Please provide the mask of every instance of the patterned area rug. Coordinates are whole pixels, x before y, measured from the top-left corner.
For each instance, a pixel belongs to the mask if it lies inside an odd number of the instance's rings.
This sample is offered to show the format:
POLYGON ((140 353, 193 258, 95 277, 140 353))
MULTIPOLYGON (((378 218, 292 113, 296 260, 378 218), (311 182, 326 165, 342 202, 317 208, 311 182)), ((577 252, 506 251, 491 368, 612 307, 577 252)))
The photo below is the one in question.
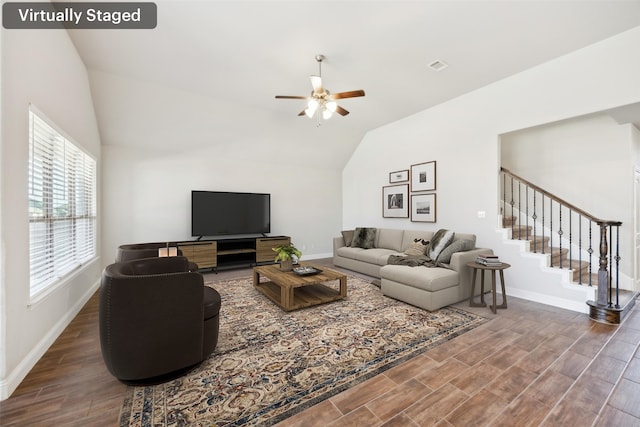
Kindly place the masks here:
POLYGON ((211 284, 222 296, 221 322, 218 346, 214 353, 203 363, 184 377, 160 385, 145 387, 131 387, 121 410, 120 426, 241 426, 272 425, 410 358, 483 323, 486 319, 455 308, 445 308, 431 313, 383 296, 378 288, 363 280, 348 276, 348 297, 340 301, 286 313, 253 288, 250 277, 211 284))

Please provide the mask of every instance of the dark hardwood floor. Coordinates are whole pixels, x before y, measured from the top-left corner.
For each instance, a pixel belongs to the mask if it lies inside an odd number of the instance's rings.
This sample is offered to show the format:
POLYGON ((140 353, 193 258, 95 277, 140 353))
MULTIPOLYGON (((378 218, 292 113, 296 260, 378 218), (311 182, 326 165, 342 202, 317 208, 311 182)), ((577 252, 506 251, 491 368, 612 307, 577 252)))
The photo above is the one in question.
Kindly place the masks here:
MULTIPOLYGON (((615 326, 591 322, 586 315, 509 297, 509 307, 493 315, 488 308, 470 308, 466 302, 458 306, 493 319, 483 325, 280 423, 279 427, 296 426, 476 426, 640 426, 640 310, 634 309, 621 325, 615 326)), ((9 398, 0 403, 0 426, 116 426, 127 387, 108 374, 102 360, 98 334, 98 297, 96 293, 9 398)), ((205 275, 209 282, 249 276, 249 269, 205 275)), ((331 266, 331 260, 321 260, 322 265, 331 266)))

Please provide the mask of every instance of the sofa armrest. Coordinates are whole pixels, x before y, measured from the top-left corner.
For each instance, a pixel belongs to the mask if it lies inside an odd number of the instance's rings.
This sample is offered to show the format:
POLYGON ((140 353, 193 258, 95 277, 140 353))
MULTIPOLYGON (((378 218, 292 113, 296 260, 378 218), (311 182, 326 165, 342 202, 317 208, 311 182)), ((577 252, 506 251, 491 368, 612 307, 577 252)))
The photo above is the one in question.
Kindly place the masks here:
POLYGON ((471 275, 472 277, 471 268, 467 267, 467 263, 475 261, 478 255, 483 254, 493 254, 492 249, 484 248, 476 248, 469 251, 454 253, 451 258, 450 268, 451 268, 458 272, 459 280, 459 299, 467 298, 471 290, 471 275))
POLYGON ((336 256, 337 252, 338 249, 345 246, 344 242, 344 238, 341 236, 339 237, 334 237, 333 240, 333 253, 334 257, 336 256))
POLYGON ((486 248, 476 248, 471 250, 462 252, 457 252, 451 255, 450 268, 460 273, 468 269, 467 267, 467 263, 475 261, 478 255, 483 254, 493 254, 492 249, 486 248))

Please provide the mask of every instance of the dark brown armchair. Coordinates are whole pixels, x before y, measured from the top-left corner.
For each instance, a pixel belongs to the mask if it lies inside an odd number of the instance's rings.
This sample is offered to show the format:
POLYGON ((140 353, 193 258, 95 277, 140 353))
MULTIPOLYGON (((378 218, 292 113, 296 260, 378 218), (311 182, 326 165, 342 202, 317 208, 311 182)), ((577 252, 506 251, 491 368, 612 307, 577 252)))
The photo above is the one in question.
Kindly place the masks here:
POLYGON ((188 261, 183 257, 154 257, 114 263, 106 267, 103 272, 100 293, 100 337, 103 358, 108 369, 115 377, 125 382, 157 383, 178 376, 201 362, 215 350, 218 338, 221 298, 217 291, 204 285, 203 276, 195 272, 189 272, 188 261))

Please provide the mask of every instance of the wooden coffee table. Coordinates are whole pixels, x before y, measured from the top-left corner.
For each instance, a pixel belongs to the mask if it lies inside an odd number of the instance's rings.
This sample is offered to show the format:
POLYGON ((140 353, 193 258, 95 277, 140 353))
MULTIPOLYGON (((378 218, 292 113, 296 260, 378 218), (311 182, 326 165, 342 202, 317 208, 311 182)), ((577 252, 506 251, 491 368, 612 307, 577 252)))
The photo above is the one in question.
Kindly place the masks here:
POLYGON ((329 269, 323 266, 317 266, 303 261, 300 265, 313 267, 323 271, 312 275, 298 275, 292 271, 288 272, 281 271, 279 265, 269 265, 254 267, 253 272, 253 283, 255 288, 284 310, 290 311, 306 307, 313 306, 345 298, 347 294, 347 279, 346 275, 329 269), (338 290, 324 284, 332 281, 339 281, 338 290), (261 275, 270 280, 260 282, 261 275))

